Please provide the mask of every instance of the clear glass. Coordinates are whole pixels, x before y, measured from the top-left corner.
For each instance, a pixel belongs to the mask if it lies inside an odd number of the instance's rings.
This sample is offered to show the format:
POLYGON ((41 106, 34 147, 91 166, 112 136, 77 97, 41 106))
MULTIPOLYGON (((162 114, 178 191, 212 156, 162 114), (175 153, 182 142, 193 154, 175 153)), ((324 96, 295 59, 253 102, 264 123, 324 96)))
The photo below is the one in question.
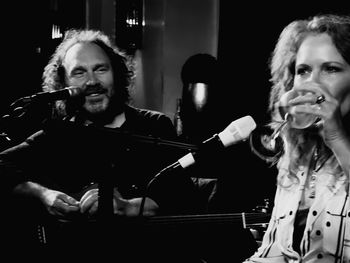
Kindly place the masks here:
POLYGON ((292 89, 281 96, 280 100, 276 105, 283 119, 278 125, 280 125, 274 130, 267 126, 263 127, 259 127, 252 132, 250 136, 250 145, 253 152, 259 157, 264 160, 268 162, 275 162, 282 152, 283 150, 283 144, 282 140, 279 136, 281 130, 288 124, 292 127, 298 129, 304 129, 309 127, 316 123, 318 119, 317 117, 309 114, 301 113, 294 113, 290 111, 292 107, 288 106, 288 102, 292 99, 307 94, 303 91, 299 91, 292 89))
POLYGON ((280 100, 277 104, 277 106, 281 115, 284 119, 284 122, 289 122, 289 125, 294 128, 299 129, 304 129, 309 127, 315 123, 316 123, 317 119, 317 117, 309 114, 303 113, 291 113, 291 107, 287 105, 289 101, 299 96, 302 96, 306 94, 306 92, 292 89, 281 96, 280 100))

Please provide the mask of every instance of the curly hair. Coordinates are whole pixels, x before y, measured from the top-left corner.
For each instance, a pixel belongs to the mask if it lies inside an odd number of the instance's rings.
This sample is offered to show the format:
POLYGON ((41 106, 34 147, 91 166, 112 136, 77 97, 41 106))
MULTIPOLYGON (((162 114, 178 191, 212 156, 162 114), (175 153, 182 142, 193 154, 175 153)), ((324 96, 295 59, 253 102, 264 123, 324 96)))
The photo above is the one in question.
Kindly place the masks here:
MULTIPOLYGON (((42 87, 43 91, 53 91, 62 89, 66 87, 65 78, 66 73, 63 64, 64 59, 67 52, 73 45, 83 42, 93 43, 99 46, 106 54, 110 59, 113 71, 114 81, 119 86, 115 86, 115 90, 120 101, 124 103, 128 102, 130 98, 129 90, 132 86, 135 75, 134 64, 132 58, 123 51, 113 44, 109 37, 101 31, 97 30, 88 30, 70 29, 65 32, 63 40, 57 47, 44 69, 42 77, 42 87)), ((53 116, 59 117, 63 117, 70 114, 75 109, 73 102, 60 100, 53 105, 53 116)))
MULTIPOLYGON (((350 65, 350 17, 346 16, 331 14, 322 14, 303 20, 297 20, 292 22, 284 28, 279 37, 276 45, 271 55, 269 63, 272 87, 270 92, 269 103, 269 110, 271 117, 270 127, 276 128, 283 118, 275 106, 283 94, 292 88, 294 84, 295 66, 297 52, 301 44, 306 37, 311 34, 315 35, 324 33, 329 35, 337 49, 346 62, 350 65)), ((282 133, 283 145, 283 152, 287 154, 278 156, 288 158, 296 161, 290 163, 290 171, 294 170, 298 165, 297 160, 301 160, 308 151, 310 145, 316 143, 322 147, 325 154, 329 155, 330 151, 322 142, 322 140, 317 131, 312 129, 299 130, 286 126, 282 133)), ((333 166, 337 166, 335 158, 330 158, 335 160, 333 166)))

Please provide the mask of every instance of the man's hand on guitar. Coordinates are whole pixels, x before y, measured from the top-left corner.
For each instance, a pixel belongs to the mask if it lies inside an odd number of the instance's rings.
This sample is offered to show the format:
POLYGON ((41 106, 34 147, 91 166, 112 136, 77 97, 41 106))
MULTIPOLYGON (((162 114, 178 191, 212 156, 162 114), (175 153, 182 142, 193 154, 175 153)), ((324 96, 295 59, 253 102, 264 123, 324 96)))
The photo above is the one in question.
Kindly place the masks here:
POLYGON ((97 213, 98 205, 98 188, 94 188, 89 190, 81 197, 80 202, 80 212, 83 214, 87 214, 88 216, 92 216, 96 214, 97 213))
POLYGON ((24 182, 20 184, 15 187, 14 192, 18 194, 23 194, 21 195, 37 198, 42 203, 47 211, 52 215, 57 217, 66 218, 73 216, 71 215, 76 215, 79 211, 79 202, 72 197, 62 192, 49 189, 35 182, 28 181, 30 182, 24 182))
POLYGON ((56 216, 63 218, 65 218, 73 215, 79 212, 79 202, 72 197, 62 192, 48 189, 46 189, 42 192, 41 199, 44 205, 47 210, 51 215, 56 216))
MULTIPOLYGON (((121 216, 126 216, 130 217, 137 216, 139 212, 141 202, 142 198, 124 199, 118 190, 115 187, 113 190, 113 200, 114 214, 121 216)), ((84 194, 80 200, 80 209, 81 213, 86 214, 91 217, 97 213, 98 207, 98 188, 88 190, 85 194, 84 194)), ((150 198, 146 198, 144 213, 144 215, 148 216, 152 216, 156 214, 156 210, 158 209, 158 205, 150 198)))
MULTIPOLYGON (((84 193, 80 200, 80 211, 82 214, 86 214, 90 217, 95 215, 97 213, 98 209, 99 189, 97 188, 92 188, 94 189, 90 189, 84 193)), ((114 211, 118 210, 118 202, 120 207, 125 205, 117 201, 117 199, 120 200, 122 199, 121 195, 117 190, 115 187, 113 190, 113 201, 114 211)))

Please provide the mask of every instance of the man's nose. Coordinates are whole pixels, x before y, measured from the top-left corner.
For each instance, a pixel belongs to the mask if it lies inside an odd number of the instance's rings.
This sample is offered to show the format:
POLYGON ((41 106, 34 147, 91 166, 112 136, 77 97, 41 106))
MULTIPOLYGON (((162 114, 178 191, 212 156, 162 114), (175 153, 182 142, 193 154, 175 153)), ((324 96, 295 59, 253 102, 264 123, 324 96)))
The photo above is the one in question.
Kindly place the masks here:
POLYGON ((88 86, 93 86, 97 84, 97 82, 98 82, 96 77, 95 74, 92 73, 88 75, 88 78, 86 84, 88 86))

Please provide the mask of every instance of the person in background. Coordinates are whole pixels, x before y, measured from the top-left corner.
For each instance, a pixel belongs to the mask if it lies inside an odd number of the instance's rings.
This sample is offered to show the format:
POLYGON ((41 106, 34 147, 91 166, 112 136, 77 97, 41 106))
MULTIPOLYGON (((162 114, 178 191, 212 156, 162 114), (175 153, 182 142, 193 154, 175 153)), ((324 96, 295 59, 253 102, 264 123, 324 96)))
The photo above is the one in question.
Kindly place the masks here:
MULTIPOLYGON (((182 85, 182 96, 178 103, 178 117, 181 122, 181 126, 178 130, 178 136, 183 141, 194 144, 200 144, 218 131, 215 115, 216 110, 215 106, 218 90, 218 62, 216 58, 210 54, 206 53, 197 53, 187 58, 182 66, 180 74, 182 85)), ((215 194, 216 190, 216 184, 217 180, 214 175, 208 171, 216 166, 206 160, 204 161, 195 166, 190 167, 185 171, 192 179, 201 191, 202 195, 202 204, 206 206, 205 210, 210 211, 211 200, 215 194), (210 163, 209 167, 203 164, 210 163), (203 178, 207 176, 209 178, 203 178)), ((177 122, 175 118, 175 127, 177 122)))
MULTIPOLYGON (((42 86, 44 91, 57 91, 71 86, 78 95, 68 99, 55 101, 52 105, 52 116, 43 122, 43 128, 18 145, 13 146, 0 153, 0 165, 1 175, 6 183, 6 194, 16 201, 11 203, 11 210, 21 214, 17 220, 30 219, 32 215, 41 214, 46 218, 68 221, 97 218, 102 204, 102 184, 107 192, 106 211, 121 217, 135 217, 139 214, 141 204, 144 196, 143 216, 178 214, 184 214, 196 211, 195 197, 193 195, 194 185, 191 179, 185 176, 169 174, 158 180, 147 189, 147 184, 160 170, 176 160, 176 150, 161 145, 159 139, 176 140, 175 130, 170 118, 160 112, 133 107, 130 102, 129 90, 132 86, 135 74, 132 59, 116 47, 103 32, 95 30, 86 30, 70 29, 65 34, 63 41, 59 44, 44 70, 42 86), (158 138, 157 143, 148 141, 143 138, 158 138), (132 135, 143 136, 141 139, 132 135), (112 203, 109 208, 109 197, 112 203)), ((89 238, 85 236, 83 238, 70 240, 70 244, 80 242, 85 245, 89 238)), ((54 242, 59 246, 66 246, 69 239, 62 243, 54 242)), ((19 244, 21 240, 16 237, 14 243, 19 244)), ((28 242, 23 246, 31 246, 28 242)), ((92 244, 99 245, 98 241, 92 244)))
POLYGON ((296 20, 287 25, 281 33, 271 58, 270 64, 272 87, 270 95, 271 127, 275 129, 280 128, 283 118, 287 118, 287 124, 280 131, 279 135, 283 143, 282 152, 276 161, 278 171, 277 184, 272 215, 261 245, 256 252, 244 262, 311 262, 350 262, 350 213, 349 190, 350 158, 350 17, 345 15, 321 14, 304 20, 296 20), (296 98, 289 100, 284 105, 290 109, 282 112, 276 105, 282 104, 284 94, 291 90, 296 90, 299 94, 296 98), (302 120, 307 116, 313 117, 314 121, 309 127, 297 126, 297 120, 302 120))
POLYGON ((212 55, 205 53, 198 53, 189 57, 182 66, 180 74, 182 83, 182 92, 180 116, 182 123, 182 132, 180 137, 184 140, 194 143, 200 143, 211 136, 219 129, 218 124, 218 118, 216 118, 216 113, 219 113, 218 107, 219 97, 219 74, 218 76, 219 67, 217 59, 212 55))

